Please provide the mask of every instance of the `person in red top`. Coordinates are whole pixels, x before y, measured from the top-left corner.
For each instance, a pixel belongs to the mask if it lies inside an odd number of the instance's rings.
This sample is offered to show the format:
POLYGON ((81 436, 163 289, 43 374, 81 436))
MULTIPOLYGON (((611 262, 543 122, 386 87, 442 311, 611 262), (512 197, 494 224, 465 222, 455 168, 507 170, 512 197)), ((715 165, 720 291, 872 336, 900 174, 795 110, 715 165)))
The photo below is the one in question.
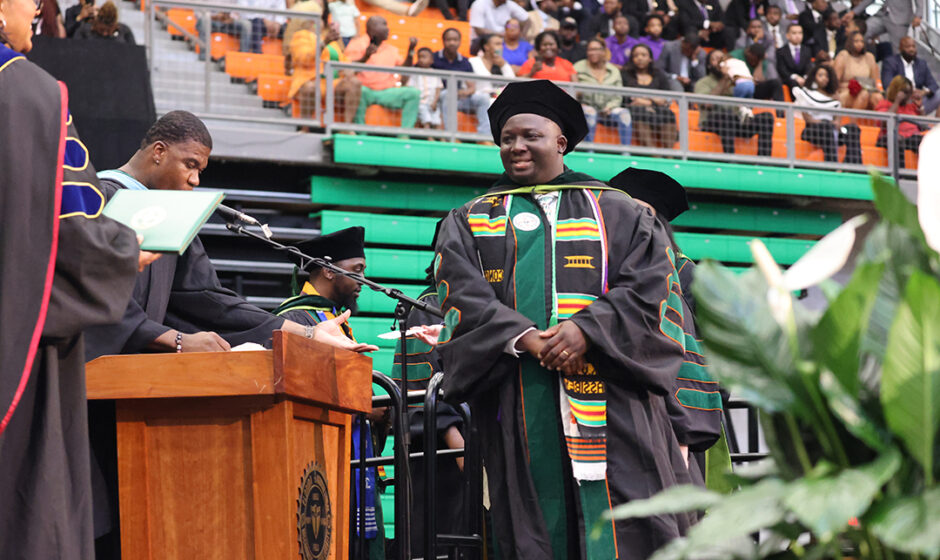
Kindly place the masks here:
MULTIPOLYGON (((370 105, 377 104, 387 108, 401 110, 401 128, 413 128, 417 119, 420 97, 420 92, 417 88, 398 85, 398 76, 392 72, 358 72, 357 76, 362 85, 362 93, 359 105, 353 123, 364 124, 366 110, 370 105)), ((389 32, 386 20, 380 16, 372 16, 366 22, 366 34, 355 37, 346 45, 345 56, 351 61, 380 66, 412 66, 417 38, 410 37, 407 55, 403 57, 398 49, 386 42, 389 32)))
MULTIPOLYGON (((912 82, 903 76, 896 76, 890 83, 886 93, 886 98, 881 100, 876 107, 876 111, 887 112, 903 115, 922 116, 921 103, 923 94, 919 91, 914 92, 912 82)), ((910 150, 917 154, 923 133, 920 127, 915 123, 907 120, 899 120, 897 127, 897 148, 899 167, 905 167, 905 151, 910 150)), ((885 127, 883 124, 877 143, 879 147, 887 147, 887 137, 885 127)))
POLYGON ((529 58, 520 70, 519 76, 565 82, 573 81, 576 72, 572 63, 558 55, 560 41, 558 35, 553 31, 544 31, 536 36, 534 43, 537 54, 534 58, 529 58))

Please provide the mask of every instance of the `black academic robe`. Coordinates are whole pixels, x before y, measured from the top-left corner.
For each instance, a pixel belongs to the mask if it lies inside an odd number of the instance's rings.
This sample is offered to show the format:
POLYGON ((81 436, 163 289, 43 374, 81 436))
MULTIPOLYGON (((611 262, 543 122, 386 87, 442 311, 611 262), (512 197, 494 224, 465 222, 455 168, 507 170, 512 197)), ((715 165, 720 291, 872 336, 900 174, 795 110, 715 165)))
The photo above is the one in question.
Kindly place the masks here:
MULTIPOLYGON (((133 295, 120 322, 116 324, 89 330, 86 358, 90 360, 102 355, 138 353, 143 352, 154 339, 171 329, 190 334, 202 331, 214 331, 234 346, 246 342, 252 342, 269 345, 272 331, 279 329, 285 320, 248 303, 234 292, 222 287, 212 264, 200 240, 197 236, 183 255, 165 254, 138 275, 133 295)), ((108 199, 123 186, 109 179, 102 179, 100 187, 108 199)))
MULTIPOLYGON (((324 321, 333 319, 342 312, 334 302, 319 294, 308 281, 304 286, 301 294, 287 299, 273 311, 278 316, 305 326, 314 326, 324 321)), ((378 487, 376 487, 374 503, 378 531, 375 538, 366 539, 366 557, 370 560, 382 560, 386 557, 383 515, 378 487)), ((357 511, 356 485, 351 483, 349 503, 354 505, 350 510, 349 519, 350 549, 350 558, 361 558, 357 528, 357 511)), ((386 429, 372 426, 367 420, 367 437, 372 438, 376 456, 380 453, 379 445, 384 444, 385 435, 375 436, 375 430, 386 433, 386 429), (383 441, 374 441, 379 438, 383 441)), ((348 322, 341 325, 341 329, 348 338, 356 340, 348 322)), ((357 469, 353 469, 352 477, 355 482, 357 469)))
MULTIPOLYGON (((436 486, 432 490, 436 496, 435 522, 438 534, 465 534, 466 528, 466 480, 453 457, 444 457, 437 461, 436 486)), ((433 374, 443 371, 443 362, 437 349, 412 336, 407 338, 408 352, 408 390, 426 390, 433 374)), ((413 462, 411 471, 413 495, 412 510, 412 550, 419 554, 423 554, 426 481, 423 458, 413 462)), ((463 428, 463 419, 457 408, 439 399, 436 418, 436 429, 437 449, 446 449, 444 434, 452 427, 463 428)), ((425 432, 423 403, 409 405, 409 419, 412 451, 423 451, 425 432)), ((441 319, 414 307, 409 313, 406 323, 407 327, 439 324, 441 319)), ((417 299, 439 308, 436 288, 428 287, 417 299)), ((398 340, 391 378, 401 380, 401 346, 398 340)), ((447 553, 443 548, 438 553, 447 553)))
POLYGON ((81 145, 67 109, 67 90, 40 68, 0 44, 0 178, 0 357, 0 415, 5 423, 0 440, 0 559, 93 559, 91 490, 82 329, 118 320, 131 294, 139 250, 133 231, 99 214, 102 201, 87 150, 81 145))
MULTIPOLYGON (((505 351, 507 342, 540 322, 515 310, 515 282, 524 282, 522 275, 536 275, 550 285, 553 270, 516 270, 516 227, 507 219, 503 239, 476 238, 467 220, 471 211, 489 213, 494 220, 502 210, 502 194, 475 200, 451 212, 442 224, 437 245, 436 279, 446 315, 439 351, 444 361, 444 396, 451 402, 467 401, 480 430, 488 479, 494 533, 501 558, 552 558, 552 537, 548 533, 531 471, 537 464, 529 461, 526 415, 521 393, 526 357, 517 358, 505 351)), ((674 262, 667 257, 668 237, 649 211, 619 191, 602 191, 597 197, 608 238, 609 291, 570 317, 591 341, 586 357, 606 384, 606 478, 609 506, 647 497, 673 485, 689 481, 663 399, 673 388, 683 355, 681 345, 661 333, 662 315, 675 273, 674 262)), ((662 545, 686 531, 689 516, 663 515, 614 523, 617 558, 645 558, 662 545)), ((566 497, 569 558, 587 557, 584 526, 590 528, 596 519, 581 519, 581 509, 563 441, 560 464, 549 467, 562 470, 566 497)), ((603 184, 586 175, 566 171, 551 183, 600 188, 603 184)), ((504 177, 490 193, 515 186, 504 177)), ((548 228, 545 213, 536 204, 541 228, 548 228)))
MULTIPOLYGON (((188 334, 213 330, 233 346, 248 342, 269 345, 273 331, 280 328, 284 320, 248 303, 235 293, 221 286, 214 268, 197 236, 183 254, 164 254, 136 276, 133 293, 118 322, 86 329, 85 361, 90 361, 100 356, 146 352, 149 344, 162 334, 172 329, 188 334)), ((119 506, 117 492, 117 464, 113 401, 93 401, 88 406, 93 456, 95 528, 96 537, 112 533, 98 543, 100 556, 119 559, 119 506)), ((110 179, 102 179, 100 183, 102 193, 108 199, 124 186, 110 179)))

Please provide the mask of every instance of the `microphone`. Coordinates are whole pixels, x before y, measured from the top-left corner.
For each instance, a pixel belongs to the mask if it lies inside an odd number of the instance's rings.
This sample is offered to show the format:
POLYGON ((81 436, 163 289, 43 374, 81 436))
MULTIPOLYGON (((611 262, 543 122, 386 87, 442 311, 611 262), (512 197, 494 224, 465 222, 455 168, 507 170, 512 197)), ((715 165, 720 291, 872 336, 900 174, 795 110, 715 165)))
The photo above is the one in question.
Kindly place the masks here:
POLYGON ((221 215, 228 220, 232 220, 260 227, 264 233, 264 234, 269 240, 273 235, 269 227, 253 217, 226 205, 220 204, 216 207, 216 211, 221 215))

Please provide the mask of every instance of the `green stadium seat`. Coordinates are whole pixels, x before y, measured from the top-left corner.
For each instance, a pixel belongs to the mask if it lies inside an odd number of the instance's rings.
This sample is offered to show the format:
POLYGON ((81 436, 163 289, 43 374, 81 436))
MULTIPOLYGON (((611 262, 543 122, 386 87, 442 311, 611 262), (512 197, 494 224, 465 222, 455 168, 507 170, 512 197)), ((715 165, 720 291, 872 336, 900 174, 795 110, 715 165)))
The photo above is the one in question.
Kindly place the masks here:
POLYGON ((365 243, 382 243, 396 245, 415 245, 428 246, 432 238, 438 218, 432 217, 405 216, 325 210, 316 214, 320 219, 321 229, 324 234, 333 232, 345 228, 355 226, 363 226, 365 230, 365 243))
POLYGON ((432 211, 445 212, 485 193, 488 187, 449 186, 363 179, 314 176, 311 179, 311 201, 316 204, 432 211))
POLYGON ((673 225, 678 227, 720 229, 759 232, 817 235, 825 235, 842 224, 841 214, 795 209, 779 209, 753 206, 706 203, 692 203, 689 210, 673 221, 673 225))

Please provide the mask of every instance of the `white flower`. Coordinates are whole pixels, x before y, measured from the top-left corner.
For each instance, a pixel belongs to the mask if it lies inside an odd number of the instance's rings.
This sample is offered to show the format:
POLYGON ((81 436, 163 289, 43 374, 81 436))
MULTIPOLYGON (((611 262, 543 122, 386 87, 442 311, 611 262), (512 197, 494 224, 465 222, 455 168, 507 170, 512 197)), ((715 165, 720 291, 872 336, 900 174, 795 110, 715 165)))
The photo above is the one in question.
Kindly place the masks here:
POLYGON ((919 222, 929 246, 936 251, 940 251, 940 131, 935 127, 925 134, 920 144, 918 163, 918 192, 917 201, 919 222))

